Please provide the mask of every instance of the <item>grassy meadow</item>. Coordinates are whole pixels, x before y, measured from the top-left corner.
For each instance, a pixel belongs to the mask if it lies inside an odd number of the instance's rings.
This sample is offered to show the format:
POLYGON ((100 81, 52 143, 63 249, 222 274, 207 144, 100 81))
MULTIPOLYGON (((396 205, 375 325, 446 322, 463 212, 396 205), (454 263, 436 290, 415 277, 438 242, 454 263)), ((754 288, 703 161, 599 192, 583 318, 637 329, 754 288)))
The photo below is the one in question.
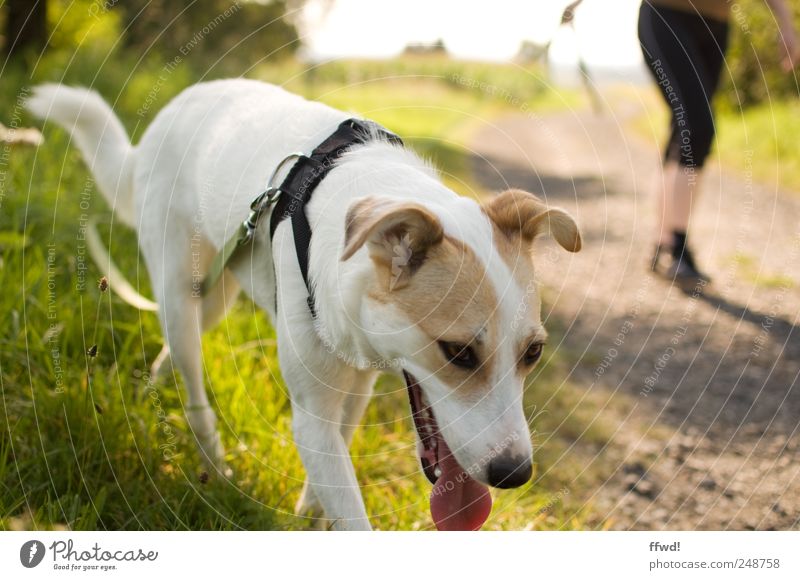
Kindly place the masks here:
MULTIPOLYGON (((265 315, 241 297, 225 321, 205 337, 203 348, 206 381, 234 474, 229 480, 204 473, 183 417, 180 378, 153 384, 147 372, 163 341, 155 314, 137 311, 98 287, 99 271, 87 254, 84 235, 88 215, 110 215, 78 153, 62 130, 46 125, 43 147, 3 147, 0 153, 0 319, 0 529, 306 529, 310 523, 292 514, 305 475, 291 437, 289 403, 277 363, 274 334, 265 315)), ((313 98, 372 117, 398 133, 441 168, 449 186, 466 195, 476 195, 464 144, 476 125, 519 106, 557 108, 565 97, 552 93, 538 70, 419 58, 385 62, 338 62, 308 70, 294 61, 254 67, 246 75, 273 81, 313 98)), ((586 468, 585 457, 595 457, 611 431, 594 420, 599 401, 563 382, 570 364, 550 350, 531 378, 527 402, 537 446, 535 480, 521 489, 499 492, 487 529, 574 529, 602 525, 581 497, 598 482, 597 468, 586 468)), ((431 486, 418 469, 406 394, 400 381, 384 377, 351 449, 373 526, 382 529, 432 529, 427 500, 431 486)), ((204 76, 179 65, 162 81, 164 61, 85 60, 57 55, 34 66, 4 71, 0 93, 0 122, 39 125, 21 109, 20 101, 35 82, 56 80, 96 87, 115 107, 136 141, 156 112, 177 92, 204 76)), ((150 293, 133 232, 111 222, 101 229, 119 266, 146 296, 150 293)))
MULTIPOLYGON (((800 190, 800 150, 797 146, 797 136, 800 132, 800 103, 795 99, 781 99, 762 103, 743 108, 732 107, 721 95, 716 104, 716 137, 708 164, 721 162, 726 169, 760 182, 774 185, 781 191, 795 196, 800 190)), ((646 92, 638 92, 637 97, 643 107, 642 112, 630 121, 632 129, 660 148, 668 137, 669 115, 660 95, 654 90, 646 92)), ((631 98, 630 91, 618 91, 614 94, 623 98, 631 98)))

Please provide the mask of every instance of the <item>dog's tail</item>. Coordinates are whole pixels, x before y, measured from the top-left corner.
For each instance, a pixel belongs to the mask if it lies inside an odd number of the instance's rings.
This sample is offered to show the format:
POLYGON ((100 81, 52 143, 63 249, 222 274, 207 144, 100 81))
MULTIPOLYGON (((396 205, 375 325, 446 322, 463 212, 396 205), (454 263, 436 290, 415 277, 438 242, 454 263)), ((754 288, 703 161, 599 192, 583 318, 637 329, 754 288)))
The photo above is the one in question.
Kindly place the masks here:
MULTIPOLYGON (((133 228, 135 224, 133 185, 133 174, 135 151, 123 126, 108 104, 94 91, 55 84, 44 84, 35 88, 33 94, 26 102, 26 107, 37 117, 51 120, 70 132, 94 176, 99 188, 119 221, 133 228)), ((91 218, 88 225, 86 239, 89 252, 100 269, 104 272, 117 295, 130 305, 142 310, 154 311, 158 309, 157 304, 139 294, 120 272, 113 261, 98 232, 96 218, 91 218)))
POLYGON ((44 84, 35 88, 31 97, 26 102, 26 107, 39 118, 51 120, 70 132, 95 178, 99 188, 120 221, 133 228, 135 224, 135 216, 133 194, 133 172, 135 151, 123 126, 108 104, 95 91, 56 84, 44 84))

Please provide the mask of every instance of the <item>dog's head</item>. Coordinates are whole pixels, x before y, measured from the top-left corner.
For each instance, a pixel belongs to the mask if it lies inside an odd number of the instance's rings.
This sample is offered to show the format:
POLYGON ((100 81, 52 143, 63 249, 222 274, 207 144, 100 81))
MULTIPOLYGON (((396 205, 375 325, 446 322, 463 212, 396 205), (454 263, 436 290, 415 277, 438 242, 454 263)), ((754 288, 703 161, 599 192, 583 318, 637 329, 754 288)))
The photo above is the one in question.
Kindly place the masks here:
MULTIPOLYGON (((576 222, 562 209, 550 208, 532 194, 510 189, 481 206, 469 199, 459 200, 449 213, 419 203, 374 197, 354 201, 347 214, 343 261, 366 247, 374 267, 362 305, 361 320, 374 350, 387 360, 399 360, 420 396, 420 406, 435 417, 433 429, 437 430, 439 462, 442 454, 454 457, 462 470, 476 481, 498 487, 516 487, 530 479, 532 451, 529 430, 522 403, 523 383, 541 356, 546 336, 540 317, 540 298, 534 278, 534 239, 549 233, 563 248, 576 253, 582 243, 576 222)), ((432 465, 422 449, 423 465, 432 481, 440 477, 443 465, 432 465)))

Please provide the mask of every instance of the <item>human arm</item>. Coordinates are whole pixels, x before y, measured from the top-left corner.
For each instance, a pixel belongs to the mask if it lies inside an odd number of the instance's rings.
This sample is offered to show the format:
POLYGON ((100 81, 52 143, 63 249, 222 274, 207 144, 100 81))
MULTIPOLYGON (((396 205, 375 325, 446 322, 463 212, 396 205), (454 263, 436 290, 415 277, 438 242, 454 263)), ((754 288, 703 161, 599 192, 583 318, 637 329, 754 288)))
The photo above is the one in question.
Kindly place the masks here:
POLYGON ((574 18, 574 12, 577 7, 581 4, 583 0, 575 0, 568 5, 564 10, 562 14, 561 23, 562 25, 571 23, 574 18))
POLYGON ((791 11, 784 0, 766 0, 777 21, 780 33, 779 48, 782 58, 781 63, 785 71, 790 71, 800 63, 800 43, 798 42, 797 33, 793 24, 791 11))

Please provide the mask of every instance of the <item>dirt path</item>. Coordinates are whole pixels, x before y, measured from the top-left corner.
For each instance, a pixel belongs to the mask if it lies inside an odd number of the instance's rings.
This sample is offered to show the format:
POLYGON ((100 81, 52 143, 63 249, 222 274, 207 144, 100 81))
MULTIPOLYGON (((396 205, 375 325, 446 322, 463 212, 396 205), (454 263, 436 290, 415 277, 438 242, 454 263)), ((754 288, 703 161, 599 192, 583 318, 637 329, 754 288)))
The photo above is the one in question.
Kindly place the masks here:
POLYGON ((610 478, 588 500, 617 529, 783 529, 800 527, 800 203, 800 198, 748 180, 746 169, 759 159, 743 151, 741 175, 721 170, 710 160, 701 199, 696 208, 691 239, 699 260, 715 281, 702 293, 685 293, 648 273, 645 266, 652 250, 651 194, 659 168, 659 152, 655 144, 633 135, 619 116, 596 117, 589 112, 566 112, 539 117, 511 115, 480 131, 473 140, 475 173, 482 185, 496 190, 515 185, 536 192, 578 216, 584 235, 584 250, 573 257, 543 247, 541 274, 547 290, 544 316, 550 308, 556 325, 564 327, 564 341, 550 347, 562 349, 575 364, 567 380, 583 389, 602 389, 631 414, 621 412, 606 461, 613 461, 610 478))

